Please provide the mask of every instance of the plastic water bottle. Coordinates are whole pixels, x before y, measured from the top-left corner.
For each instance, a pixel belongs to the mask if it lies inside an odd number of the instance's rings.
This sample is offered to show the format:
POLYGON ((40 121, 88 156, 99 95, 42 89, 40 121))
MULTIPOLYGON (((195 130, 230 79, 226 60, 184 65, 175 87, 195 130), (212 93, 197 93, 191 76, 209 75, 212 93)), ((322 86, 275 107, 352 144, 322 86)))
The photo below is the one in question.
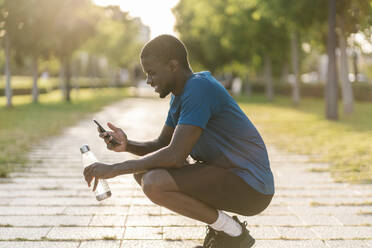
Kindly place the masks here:
MULTIPOLYGON (((102 179, 99 179, 96 190, 94 191, 95 193, 96 199, 99 201, 109 198, 112 194, 108 184, 107 184, 106 180, 102 179)), ((98 160, 94 154, 90 149, 88 145, 83 145, 80 149, 82 156, 82 164, 84 168, 96 162, 98 162, 98 160)))

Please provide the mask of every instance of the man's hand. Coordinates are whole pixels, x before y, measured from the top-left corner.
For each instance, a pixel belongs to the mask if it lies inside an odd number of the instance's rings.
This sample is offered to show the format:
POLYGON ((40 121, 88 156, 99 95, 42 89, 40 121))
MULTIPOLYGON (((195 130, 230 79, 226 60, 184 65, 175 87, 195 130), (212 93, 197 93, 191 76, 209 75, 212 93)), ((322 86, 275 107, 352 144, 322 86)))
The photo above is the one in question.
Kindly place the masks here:
POLYGON ((123 131, 123 130, 119 128, 112 124, 112 123, 109 122, 107 123, 108 127, 113 131, 109 131, 105 132, 99 134, 99 137, 103 138, 105 142, 107 145, 107 149, 117 152, 122 152, 126 151, 126 147, 128 142, 127 137, 127 136, 123 131), (120 145, 114 145, 110 142, 113 138, 120 143, 118 144, 120 145))
POLYGON ((87 182, 89 187, 91 186, 91 183, 94 177, 94 184, 93 191, 95 191, 98 183, 99 178, 100 179, 105 179, 112 178, 116 176, 114 170, 113 165, 110 165, 98 162, 88 166, 85 168, 83 173, 86 181, 87 182))

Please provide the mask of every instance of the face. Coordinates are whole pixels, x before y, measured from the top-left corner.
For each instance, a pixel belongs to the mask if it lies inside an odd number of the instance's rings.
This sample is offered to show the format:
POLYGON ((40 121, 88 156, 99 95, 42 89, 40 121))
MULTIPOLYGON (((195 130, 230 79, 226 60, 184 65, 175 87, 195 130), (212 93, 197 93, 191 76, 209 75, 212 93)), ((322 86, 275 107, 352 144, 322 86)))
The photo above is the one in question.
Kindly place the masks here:
POLYGON ((170 64, 166 64, 162 62, 157 60, 153 57, 145 57, 141 59, 142 68, 147 77, 147 84, 151 85, 155 90, 155 92, 159 93, 160 98, 164 98, 173 90, 175 85, 174 80, 174 74, 172 71, 172 67, 170 64))

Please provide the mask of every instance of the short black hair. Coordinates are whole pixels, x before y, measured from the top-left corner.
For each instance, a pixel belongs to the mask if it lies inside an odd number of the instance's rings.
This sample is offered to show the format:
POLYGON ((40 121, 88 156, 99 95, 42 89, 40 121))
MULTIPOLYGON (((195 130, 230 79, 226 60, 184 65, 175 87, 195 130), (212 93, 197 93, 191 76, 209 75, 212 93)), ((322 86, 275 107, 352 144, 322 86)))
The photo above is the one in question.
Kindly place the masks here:
POLYGON ((175 37, 171 35, 165 35, 165 34, 156 37, 146 43, 142 49, 141 54, 141 58, 152 56, 158 59, 164 63, 166 63, 173 59, 179 61, 186 69, 189 68, 188 57, 188 53, 186 47, 180 40, 175 37))

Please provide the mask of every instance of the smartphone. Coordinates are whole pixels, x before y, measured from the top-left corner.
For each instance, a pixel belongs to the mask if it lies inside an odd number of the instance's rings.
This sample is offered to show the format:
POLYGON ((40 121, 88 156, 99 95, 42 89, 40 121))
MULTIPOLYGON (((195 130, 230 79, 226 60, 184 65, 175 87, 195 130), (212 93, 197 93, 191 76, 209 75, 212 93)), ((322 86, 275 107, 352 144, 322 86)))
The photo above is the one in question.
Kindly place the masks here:
MULTIPOLYGON (((95 120, 93 120, 94 122, 98 127, 99 132, 102 133, 107 131, 95 120)), ((110 142, 112 145, 117 146, 115 145, 120 145, 120 143, 114 139, 114 136, 110 142)), ((111 136, 111 135, 108 134, 108 136, 112 137, 111 136)))

